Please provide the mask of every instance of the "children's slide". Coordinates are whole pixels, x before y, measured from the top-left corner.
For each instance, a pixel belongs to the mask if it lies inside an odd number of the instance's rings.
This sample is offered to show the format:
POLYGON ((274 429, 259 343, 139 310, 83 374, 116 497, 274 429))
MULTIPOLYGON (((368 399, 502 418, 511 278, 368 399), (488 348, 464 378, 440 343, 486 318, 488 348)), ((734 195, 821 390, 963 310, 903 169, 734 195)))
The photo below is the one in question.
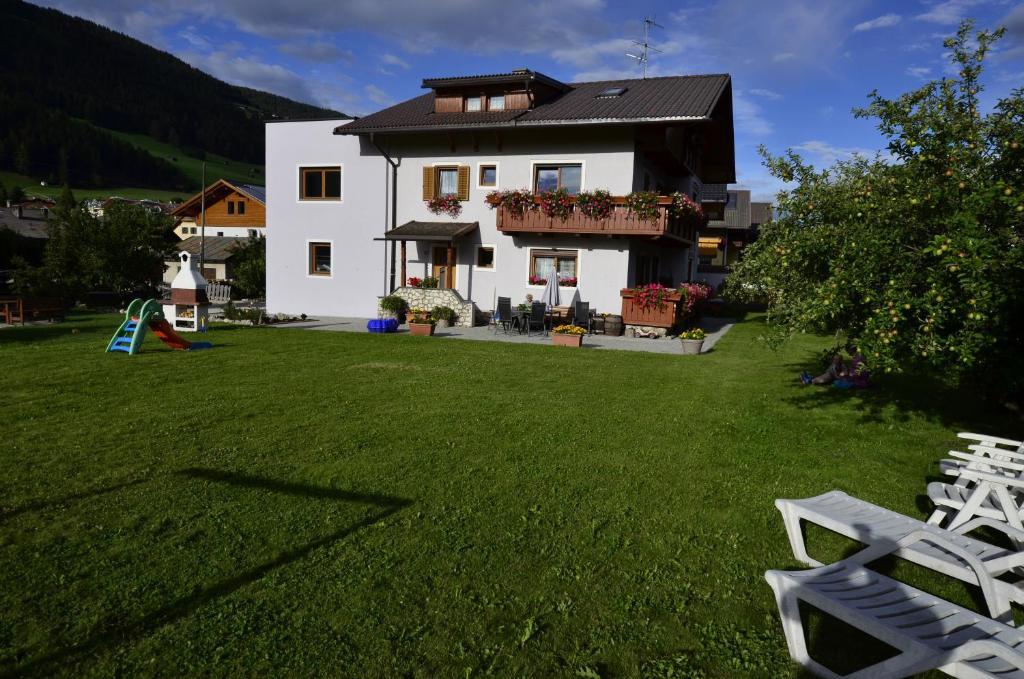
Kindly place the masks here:
POLYGON ((181 337, 165 319, 158 301, 154 299, 146 300, 134 299, 126 311, 124 320, 108 344, 107 352, 123 352, 131 354, 139 353, 147 327, 159 339, 173 349, 189 351, 209 348, 213 345, 208 342, 191 342, 181 337))

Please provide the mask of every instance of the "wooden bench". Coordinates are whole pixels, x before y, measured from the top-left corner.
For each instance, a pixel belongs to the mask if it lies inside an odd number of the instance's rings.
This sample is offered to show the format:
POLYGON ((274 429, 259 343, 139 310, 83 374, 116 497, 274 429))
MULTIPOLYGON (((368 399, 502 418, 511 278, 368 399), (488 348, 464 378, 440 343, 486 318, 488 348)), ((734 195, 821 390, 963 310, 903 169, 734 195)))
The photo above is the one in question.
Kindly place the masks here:
POLYGON ((65 320, 65 307, 62 301, 57 298, 31 297, 2 297, 0 301, 0 320, 9 325, 19 323, 23 325, 26 321, 43 320, 65 320))

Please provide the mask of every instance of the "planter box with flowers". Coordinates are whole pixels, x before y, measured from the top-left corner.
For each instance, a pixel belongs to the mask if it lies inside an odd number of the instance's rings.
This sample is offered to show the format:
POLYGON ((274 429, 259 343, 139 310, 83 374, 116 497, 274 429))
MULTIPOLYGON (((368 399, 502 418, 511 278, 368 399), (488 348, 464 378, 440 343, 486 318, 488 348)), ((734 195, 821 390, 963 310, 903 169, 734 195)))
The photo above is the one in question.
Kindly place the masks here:
POLYGON ((430 310, 419 308, 413 308, 409 310, 410 317, 408 324, 409 324, 410 334, 418 336, 430 336, 434 334, 435 322, 432 318, 430 310))
POLYGON ((447 215, 453 218, 457 218, 462 213, 462 205, 459 199, 456 195, 445 195, 436 197, 426 201, 427 209, 432 213, 438 215, 447 215))
POLYGON ((553 346, 559 346, 580 347, 582 344, 582 340, 586 330, 579 326, 569 324, 556 326, 552 331, 553 346))
POLYGON ((681 332, 678 336, 682 345, 682 353, 688 355, 695 355, 700 353, 706 336, 704 331, 698 327, 681 332))
POLYGON ((622 316, 624 324, 631 325, 670 328, 676 324, 680 314, 679 303, 682 296, 677 290, 657 284, 651 284, 633 288, 620 289, 620 295, 622 299, 622 316))

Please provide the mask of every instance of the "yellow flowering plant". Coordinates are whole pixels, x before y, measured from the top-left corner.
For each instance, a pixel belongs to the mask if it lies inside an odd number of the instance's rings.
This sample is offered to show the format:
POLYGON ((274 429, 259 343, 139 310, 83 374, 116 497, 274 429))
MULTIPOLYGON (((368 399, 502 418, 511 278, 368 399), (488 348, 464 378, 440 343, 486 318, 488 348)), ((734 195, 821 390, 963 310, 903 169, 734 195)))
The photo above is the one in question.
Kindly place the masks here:
POLYGON ((553 328, 552 332, 556 334, 577 335, 584 335, 587 331, 582 327, 570 324, 562 324, 564 325, 557 326, 553 328))

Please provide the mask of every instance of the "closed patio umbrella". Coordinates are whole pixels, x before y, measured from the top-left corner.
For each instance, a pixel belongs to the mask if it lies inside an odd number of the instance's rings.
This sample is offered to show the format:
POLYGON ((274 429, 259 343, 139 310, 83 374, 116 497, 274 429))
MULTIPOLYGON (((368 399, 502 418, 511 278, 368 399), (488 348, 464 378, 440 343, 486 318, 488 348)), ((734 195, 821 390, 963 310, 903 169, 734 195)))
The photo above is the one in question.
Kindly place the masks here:
POLYGON ((552 272, 552 276, 549 276, 539 301, 545 303, 548 312, 554 307, 560 305, 558 277, 557 272, 552 272))

